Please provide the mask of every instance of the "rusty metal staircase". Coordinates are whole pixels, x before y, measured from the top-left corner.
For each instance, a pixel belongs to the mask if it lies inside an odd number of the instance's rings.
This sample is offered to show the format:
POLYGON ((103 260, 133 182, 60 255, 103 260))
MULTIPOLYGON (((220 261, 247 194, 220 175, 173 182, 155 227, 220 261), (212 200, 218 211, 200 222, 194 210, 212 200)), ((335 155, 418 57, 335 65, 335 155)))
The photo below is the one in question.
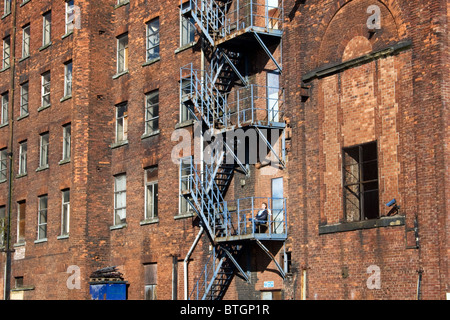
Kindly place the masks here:
MULTIPOLYGON (((180 69, 180 101, 191 113, 194 119, 199 122, 202 136, 207 133, 219 137, 218 141, 207 143, 209 152, 204 152, 201 159, 185 158, 180 160, 180 170, 187 167, 189 172, 180 183, 188 186, 181 195, 185 198, 197 215, 212 245, 208 260, 188 299, 218 300, 222 299, 237 270, 247 282, 251 280, 239 264, 239 259, 248 240, 254 240, 266 253, 270 254, 261 241, 266 240, 286 241, 287 236, 286 199, 266 199, 273 212, 267 223, 268 233, 257 233, 253 224, 248 227, 248 220, 255 217, 259 209, 255 197, 228 201, 224 200, 236 169, 247 176, 250 171, 245 159, 238 158, 235 147, 222 137, 233 130, 248 127, 255 127, 259 138, 275 156, 281 168, 285 168, 284 139, 284 124, 277 116, 275 121, 270 117, 271 111, 267 109, 276 100, 277 105, 283 101, 283 96, 275 91, 275 98, 266 96, 268 88, 249 83, 245 66, 247 62, 246 52, 239 49, 243 43, 250 41, 261 46, 281 73, 281 65, 274 57, 266 45, 267 41, 277 42, 281 40, 282 31, 283 1, 279 0, 275 6, 272 0, 189 0, 185 3, 181 0, 181 14, 194 20, 209 48, 209 68, 202 70, 195 70, 192 63, 180 69), (268 135, 264 133, 267 128, 279 130, 283 133, 283 143, 280 151, 273 147, 268 135), (283 204, 279 209, 271 207, 275 200, 283 204), (257 118, 260 114, 265 114, 265 120, 257 118)), ((279 264, 274 260, 283 278, 285 274, 279 264)))

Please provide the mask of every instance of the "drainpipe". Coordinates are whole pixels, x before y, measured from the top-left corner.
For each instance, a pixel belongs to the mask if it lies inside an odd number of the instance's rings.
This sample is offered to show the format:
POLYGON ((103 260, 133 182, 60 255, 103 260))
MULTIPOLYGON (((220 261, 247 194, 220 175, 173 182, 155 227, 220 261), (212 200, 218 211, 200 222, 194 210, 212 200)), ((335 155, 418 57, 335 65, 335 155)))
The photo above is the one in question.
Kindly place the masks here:
POLYGON ((9 166, 8 189, 8 213, 6 233, 6 260, 4 278, 4 300, 10 300, 11 280, 11 252, 13 251, 11 248, 11 223, 13 195, 12 197, 13 189, 13 147, 14 107, 15 73, 15 60, 16 38, 16 1, 11 1, 11 7, 12 29, 11 35, 10 56, 10 86, 8 96, 9 99, 8 104, 9 110, 8 114, 9 130, 9 141, 8 150, 9 166))
POLYGON ((185 258, 183 262, 184 266, 184 299, 187 300, 188 300, 188 268, 187 270, 188 261, 200 238, 204 230, 201 226, 198 234, 185 258))

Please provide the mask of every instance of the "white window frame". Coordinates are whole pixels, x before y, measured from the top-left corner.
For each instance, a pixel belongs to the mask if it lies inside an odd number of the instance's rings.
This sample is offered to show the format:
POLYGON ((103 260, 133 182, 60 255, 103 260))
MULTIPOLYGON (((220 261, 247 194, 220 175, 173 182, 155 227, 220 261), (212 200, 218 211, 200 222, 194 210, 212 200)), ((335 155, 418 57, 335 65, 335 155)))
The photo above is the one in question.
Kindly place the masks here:
POLYGON ((189 180, 192 175, 193 177, 193 174, 184 174, 183 176, 183 163, 187 161, 190 165, 191 161, 193 161, 191 156, 187 156, 189 157, 184 157, 180 159, 179 176, 179 213, 180 215, 185 214, 191 213, 192 209, 187 201, 183 196, 183 191, 188 190, 189 190, 189 180), (185 187, 183 184, 186 183, 185 187))
POLYGON ((160 29, 159 16, 149 21, 146 25, 146 61, 150 61, 159 58, 160 54, 160 29))
POLYGON ((72 32, 73 32, 74 26, 75 11, 74 10, 74 0, 67 0, 65 4, 65 33, 68 34, 72 32))
POLYGON ((70 160, 71 156, 71 125, 70 123, 63 126, 63 147, 62 160, 70 160))
POLYGON ((71 97, 72 95, 72 85, 73 69, 73 65, 71 60, 64 64, 64 97, 71 97))
POLYGON ((123 73, 128 71, 128 61, 129 49, 128 32, 117 37, 117 72, 118 74, 123 73))
POLYGON ((157 218, 158 214, 158 179, 152 180, 148 180, 148 171, 156 170, 158 173, 158 167, 152 167, 144 170, 145 178, 144 176, 145 186, 145 198, 144 219, 149 220, 157 218), (149 200, 149 189, 151 189, 152 196, 149 200), (149 207, 151 207, 151 212, 149 212, 149 207))
POLYGON ((18 173, 19 175, 23 175, 27 174, 27 140, 25 140, 19 143, 19 168, 18 173))
POLYGON ((116 105, 116 128, 115 139, 116 143, 118 142, 122 142, 127 141, 128 136, 128 104, 129 103, 126 102, 116 105), (120 114, 119 116, 119 108, 124 108, 126 109, 121 116, 120 114))
POLYGON ((47 107, 51 105, 51 76, 50 71, 46 72, 41 75, 41 107, 47 107))
POLYGON ((23 216, 24 223, 25 225, 26 213, 26 201, 21 201, 17 202, 17 243, 24 243, 25 241, 25 231, 22 235, 20 226, 21 218, 22 214, 23 216), (24 204, 25 210, 22 213, 20 209, 22 204, 24 204))
POLYGON ((43 195, 38 197, 38 213, 37 234, 37 240, 46 240, 47 238, 47 228, 48 208, 48 195, 43 195), (42 205, 43 201, 41 200, 45 200, 45 208, 42 208, 42 205), (45 217, 45 221, 42 221, 42 215, 46 216, 45 217), (45 233, 45 238, 41 233, 43 230, 45 233))
POLYGON ((61 191, 62 202, 61 203, 61 236, 67 236, 69 235, 70 225, 70 189, 66 189, 61 191))
POLYGON ((8 119, 9 103, 9 92, 6 92, 1 95, 1 110, 0 121, 0 125, 4 125, 8 123, 8 119))
POLYGON ((5 231, 6 223, 6 207, 7 206, 4 205, 0 206, 0 247, 6 246, 5 245, 5 238, 6 232, 3 231, 5 231))
POLYGON ((43 30, 42 45, 45 46, 50 44, 51 42, 51 11, 49 11, 43 14, 43 30))
POLYGON ((150 134, 159 131, 159 89, 154 91, 150 92, 145 95, 145 134, 150 134))
POLYGON ((181 13, 182 10, 189 6, 189 2, 186 2, 182 4, 180 12, 180 42, 180 47, 184 47, 190 45, 195 42, 195 23, 193 18, 189 18, 185 16, 181 13))
POLYGON ((22 58, 25 58, 30 56, 30 47, 31 33, 30 24, 28 24, 22 28, 22 58))
POLYGON ((40 145, 39 164, 39 168, 44 168, 49 166, 49 133, 48 132, 40 134, 40 145))
POLYGON ((11 13, 11 10, 12 0, 4 0, 4 16, 5 16, 11 13))
POLYGON ((113 222, 114 226, 122 225, 126 223, 126 174, 124 173, 114 176, 114 213, 113 222), (119 179, 124 179, 124 189, 118 189, 119 179), (123 197, 122 202, 123 206, 119 207, 118 204, 118 199, 119 197, 123 197), (120 212, 123 214, 121 218, 120 216, 120 212))
POLYGON ((23 116, 28 114, 29 112, 29 82, 27 81, 20 85, 20 116, 23 116))
POLYGON ((1 182, 6 181, 7 177, 7 170, 8 156, 7 149, 5 148, 0 150, 0 180, 1 182))
POLYGON ((11 49, 10 36, 8 36, 3 39, 3 52, 2 65, 2 69, 6 69, 10 67, 10 63, 11 63, 10 59, 11 55, 11 49))

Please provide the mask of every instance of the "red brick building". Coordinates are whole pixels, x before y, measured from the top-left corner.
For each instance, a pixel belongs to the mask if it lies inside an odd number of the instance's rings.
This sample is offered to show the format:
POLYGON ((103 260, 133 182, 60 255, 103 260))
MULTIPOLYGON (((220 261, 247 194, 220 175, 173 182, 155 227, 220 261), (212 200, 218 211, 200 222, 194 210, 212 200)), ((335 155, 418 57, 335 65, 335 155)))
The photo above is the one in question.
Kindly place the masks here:
POLYGON ((449 170, 449 123, 448 110, 449 88, 448 23, 450 8, 444 0, 416 1, 391 0, 313 1, 289 0, 169 1, 101 0, 5 1, 0 26, 2 41, 0 152, 0 216, 3 228, 0 285, 3 297, 14 299, 91 299, 92 272, 115 265, 127 287, 127 299, 351 299, 444 299, 450 290, 448 279, 449 170), (253 231, 252 219, 266 203, 270 214, 264 225, 253 231))

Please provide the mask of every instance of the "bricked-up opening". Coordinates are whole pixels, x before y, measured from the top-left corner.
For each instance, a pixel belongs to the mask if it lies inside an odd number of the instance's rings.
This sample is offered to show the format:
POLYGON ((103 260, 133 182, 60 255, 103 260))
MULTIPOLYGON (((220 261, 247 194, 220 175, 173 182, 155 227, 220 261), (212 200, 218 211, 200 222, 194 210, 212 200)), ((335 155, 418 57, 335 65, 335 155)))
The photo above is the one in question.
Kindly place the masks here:
POLYGON ((371 142, 343 149, 344 195, 344 201, 345 219, 348 222, 379 218, 379 203, 378 180, 377 142, 371 142))
POLYGON ((157 300, 157 266, 156 262, 151 264, 145 264, 144 266, 145 286, 144 291, 145 289, 145 300, 157 300))

